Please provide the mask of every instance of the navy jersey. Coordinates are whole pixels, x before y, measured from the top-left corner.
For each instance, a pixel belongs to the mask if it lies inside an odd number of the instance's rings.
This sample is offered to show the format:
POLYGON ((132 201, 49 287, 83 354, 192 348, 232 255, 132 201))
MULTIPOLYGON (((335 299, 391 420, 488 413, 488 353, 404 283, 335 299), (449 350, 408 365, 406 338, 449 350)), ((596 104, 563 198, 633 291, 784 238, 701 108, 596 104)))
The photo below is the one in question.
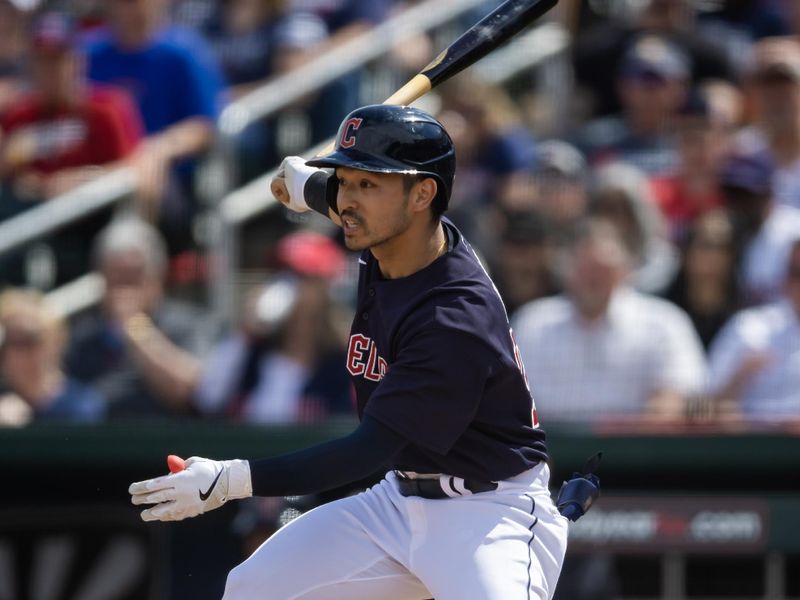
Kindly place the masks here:
POLYGON ((348 346, 347 367, 355 386, 359 416, 367 414, 407 438, 411 443, 394 458, 390 468, 426 473, 444 473, 461 477, 497 481, 522 473, 547 457, 544 432, 539 428, 533 403, 502 301, 468 243, 450 221, 442 219, 450 244, 449 251, 420 271, 400 279, 385 279, 369 249, 361 254, 357 309, 348 346))

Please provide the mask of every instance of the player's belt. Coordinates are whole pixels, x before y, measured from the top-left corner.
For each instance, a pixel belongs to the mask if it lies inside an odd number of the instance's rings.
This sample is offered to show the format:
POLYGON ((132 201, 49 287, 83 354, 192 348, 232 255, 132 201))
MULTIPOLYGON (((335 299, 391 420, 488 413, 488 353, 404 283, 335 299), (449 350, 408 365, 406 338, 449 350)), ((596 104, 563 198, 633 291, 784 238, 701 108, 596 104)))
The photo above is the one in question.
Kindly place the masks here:
POLYGON ((401 471, 395 471, 399 493, 404 496, 416 496, 428 499, 442 499, 466 496, 476 493, 491 491, 497 489, 498 485, 494 482, 467 479, 446 475, 440 475, 436 477, 428 477, 412 478, 401 471))

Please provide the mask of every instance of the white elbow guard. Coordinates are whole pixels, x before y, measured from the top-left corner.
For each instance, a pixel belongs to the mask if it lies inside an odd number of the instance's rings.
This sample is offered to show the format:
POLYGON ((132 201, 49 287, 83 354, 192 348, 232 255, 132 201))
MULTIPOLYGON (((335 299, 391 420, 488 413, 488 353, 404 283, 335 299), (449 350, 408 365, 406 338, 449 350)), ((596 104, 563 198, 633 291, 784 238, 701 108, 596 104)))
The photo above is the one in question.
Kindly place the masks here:
POLYGON ((300 212, 308 211, 311 207, 307 203, 304 195, 304 191, 306 183, 311 176, 319 171, 320 169, 306 165, 306 159, 298 156, 289 156, 284 159, 280 168, 284 175, 286 185, 290 198, 288 208, 300 212))

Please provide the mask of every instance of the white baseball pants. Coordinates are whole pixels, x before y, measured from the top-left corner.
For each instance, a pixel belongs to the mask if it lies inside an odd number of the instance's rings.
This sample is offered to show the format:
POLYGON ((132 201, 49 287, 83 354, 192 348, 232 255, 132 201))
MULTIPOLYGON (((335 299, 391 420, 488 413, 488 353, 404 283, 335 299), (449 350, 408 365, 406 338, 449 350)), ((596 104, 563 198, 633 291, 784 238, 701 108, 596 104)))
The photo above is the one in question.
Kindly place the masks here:
POLYGON ((454 600, 548 600, 553 596, 566 549, 568 521, 557 512, 548 491, 549 469, 544 463, 515 477, 499 483, 497 490, 456 498, 434 500, 399 495, 393 471, 368 491, 318 507, 283 527, 229 574, 223 600, 454 600))

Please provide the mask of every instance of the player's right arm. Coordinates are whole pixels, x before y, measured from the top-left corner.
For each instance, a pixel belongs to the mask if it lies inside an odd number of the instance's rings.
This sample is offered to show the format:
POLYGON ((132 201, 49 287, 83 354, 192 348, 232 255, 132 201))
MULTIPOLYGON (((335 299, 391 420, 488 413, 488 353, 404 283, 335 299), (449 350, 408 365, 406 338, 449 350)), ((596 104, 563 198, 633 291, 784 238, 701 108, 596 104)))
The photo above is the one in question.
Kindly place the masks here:
POLYGON ((312 210, 330 219, 337 225, 341 227, 341 222, 336 211, 336 188, 332 184, 330 171, 306 165, 306 160, 298 156, 292 156, 284 158, 277 175, 271 180, 271 190, 274 197, 292 211, 297 212, 305 212, 312 210))

